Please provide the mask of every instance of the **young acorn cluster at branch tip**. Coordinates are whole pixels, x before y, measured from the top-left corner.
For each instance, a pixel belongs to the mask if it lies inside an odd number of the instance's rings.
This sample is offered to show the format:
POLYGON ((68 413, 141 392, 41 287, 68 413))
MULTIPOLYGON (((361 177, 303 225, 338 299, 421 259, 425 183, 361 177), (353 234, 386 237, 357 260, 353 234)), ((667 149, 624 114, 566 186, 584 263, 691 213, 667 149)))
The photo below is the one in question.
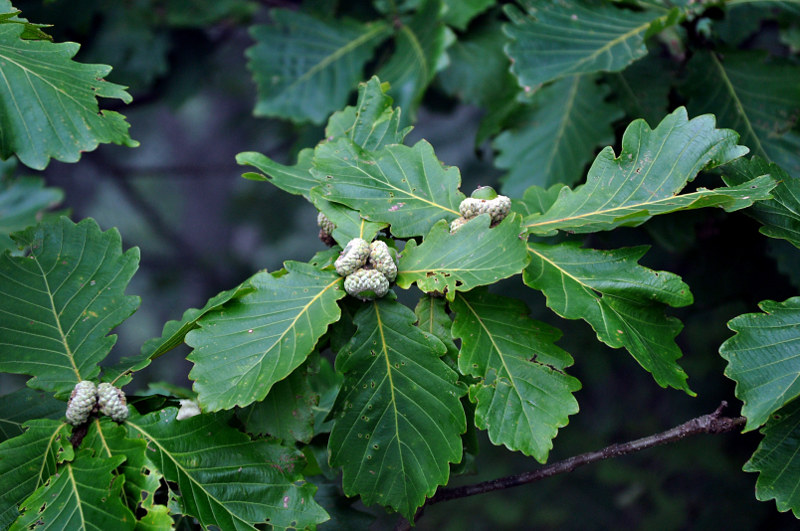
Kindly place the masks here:
POLYGON ((488 213, 491 218, 491 227, 498 225, 509 213, 511 205, 511 201, 509 197, 497 194, 493 188, 488 186, 480 186, 472 193, 470 198, 464 199, 461 203, 459 209, 461 216, 453 221, 450 226, 450 233, 454 233, 462 226, 470 220, 481 214, 488 213))
POLYGON ((126 398, 123 391, 108 383, 100 383, 97 387, 92 381, 80 381, 74 388, 70 397, 65 415, 68 423, 75 426, 85 423, 93 411, 97 411, 110 417, 117 422, 123 422, 128 416, 126 398))
POLYGON ((336 270, 339 275, 345 277, 344 286, 346 293, 363 301, 372 300, 383 297, 389 290, 390 283, 394 281, 397 275, 397 266, 386 243, 379 240, 369 243, 360 238, 355 238, 349 241, 334 264, 336 270))

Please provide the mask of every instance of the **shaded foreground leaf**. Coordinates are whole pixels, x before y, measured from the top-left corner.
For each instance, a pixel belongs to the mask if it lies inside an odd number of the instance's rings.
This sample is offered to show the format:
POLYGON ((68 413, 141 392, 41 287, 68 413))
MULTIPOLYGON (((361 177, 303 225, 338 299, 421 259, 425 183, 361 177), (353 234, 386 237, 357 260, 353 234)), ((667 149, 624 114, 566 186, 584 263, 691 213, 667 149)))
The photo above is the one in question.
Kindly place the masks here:
POLYGON ((343 489, 348 496, 359 494, 366 505, 377 503, 393 508, 410 520, 426 497, 433 495, 438 485, 447 484, 450 468, 449 463, 458 462, 462 455, 461 433, 466 430, 466 419, 459 398, 465 391, 457 385, 457 374, 439 358, 445 353, 445 346, 433 336, 414 326, 415 314, 395 300, 385 298, 365 305, 355 315, 357 330, 350 343, 337 355, 336 368, 345 374, 345 382, 337 402, 338 416, 329 440, 330 463, 343 468, 343 489))
POLYGON ((728 327, 735 332, 734 336, 725 341, 720 348, 720 355, 729 362, 724 374, 736 382, 736 396, 743 402, 742 413, 747 419, 745 431, 753 430, 768 421, 770 415, 800 395, 800 358, 796 355, 800 341, 800 297, 793 297, 783 302, 763 301, 758 305, 764 313, 753 313, 740 315, 729 321, 728 327))
POLYGON ((254 111, 257 116, 276 116, 300 122, 307 121, 321 124, 331 112, 344 106, 350 93, 362 78, 364 65, 371 56, 374 48, 389 34, 389 26, 382 21, 364 24, 348 19, 324 20, 300 11, 277 9, 270 12, 274 24, 269 26, 253 26, 251 33, 257 44, 247 50, 248 68, 252 71, 259 90, 258 101, 254 111))
POLYGON ((362 218, 359 212, 343 205, 326 200, 320 188, 311 189, 310 199, 314 206, 328 218, 335 226, 331 235, 343 249, 351 239, 361 238, 369 242, 373 240, 379 231, 387 227, 387 223, 372 222, 362 218))
POLYGON ((574 362, 570 355, 553 344, 562 334, 556 329, 528 317, 529 310, 522 301, 490 294, 484 287, 465 294, 459 293, 451 305, 456 314, 453 326, 453 336, 462 339, 462 344, 458 362, 460 372, 482 378, 481 382, 470 387, 470 399, 477 404, 475 422, 477 427, 487 430, 491 441, 496 445, 503 444, 512 450, 519 450, 545 463, 559 427, 567 425, 569 415, 578 413, 578 404, 572 394, 581 388, 580 382, 563 371, 574 362))
POLYGON ((64 417, 66 407, 66 403, 51 396, 26 387, 6 395, 0 396, 0 443, 23 433, 22 424, 33 419, 60 419, 64 417))
POLYGON ((214 525, 225 530, 254 530, 257 523, 269 523, 277 528, 313 526, 327 519, 325 512, 313 499, 314 485, 298 482, 300 478, 297 453, 272 441, 263 440, 251 440, 244 434, 227 426, 226 421, 230 414, 211 415, 204 414, 176 422, 176 408, 169 408, 140 417, 134 416, 125 422, 131 436, 143 438, 152 452, 148 454, 166 480, 177 483, 184 514, 197 518, 204 527, 214 525))
POLYGON ((49 419, 38 419, 27 422, 24 426, 24 433, 0 444, 0 528, 5 529, 19 516, 18 506, 55 473, 60 462, 74 458, 73 450, 69 441, 70 433, 69 427, 65 422, 49 419))
POLYGON ((753 455, 742 469, 747 472, 759 472, 756 487, 756 498, 762 501, 775 499, 778 510, 782 512, 790 510, 800 519, 800 492, 797 487, 800 482, 800 456, 797 451, 800 444, 800 401, 794 400, 771 416, 761 431, 765 436, 753 455))
POLYGON ((362 216, 372 221, 391 223, 391 233, 398 237, 422 236, 440 219, 452 220, 458 216, 458 207, 464 196, 458 189, 461 182, 459 170, 455 167, 444 167, 436 157, 431 145, 423 140, 411 147, 400 145, 389 145, 375 152, 364 151, 346 138, 335 142, 320 144, 316 149, 313 173, 322 183, 321 190, 327 200, 343 204, 360 212, 362 216))
POLYGON ((63 217, 54 222, 43 224, 15 235, 16 243, 31 249, 27 257, 0 256, 0 327, 2 334, 0 345, 0 371, 33 375, 28 386, 52 392, 61 397, 67 397, 78 381, 95 378, 99 372, 98 363, 104 359, 116 341, 116 336, 106 334, 135 311, 140 301, 138 297, 123 295, 128 283, 138 266, 139 251, 136 247, 122 253, 120 236, 115 228, 103 233, 93 219, 87 219, 75 224, 63 217))
POLYGON ((451 332, 452 328, 452 321, 447 312, 446 304, 444 299, 435 297, 426 294, 421 297, 416 306, 414 311, 418 319, 417 326, 425 332, 434 336, 440 340, 446 347, 447 354, 455 363, 458 355, 458 347, 456 346, 451 332))
POLYGON ((249 283, 253 290, 222 308, 206 315, 198 321, 199 327, 186 335, 186 343, 195 349, 187 358, 195 364, 188 377, 196 381, 193 387, 204 411, 213 411, 246 405, 264 398, 275 383, 287 376, 305 360, 329 325, 339 319, 340 311, 336 301, 345 295, 342 285, 342 278, 333 271, 321 271, 308 264, 290 261, 285 263, 287 273, 277 276, 264 272, 256 274, 249 283))
POLYGON ((766 197, 773 185, 767 180, 755 181, 756 188, 704 190, 682 196, 675 195, 703 169, 722 165, 747 153, 747 147, 737 145, 738 133, 727 129, 716 129, 713 115, 704 115, 689 120, 685 109, 681 107, 669 115, 652 131, 643 120, 634 120, 623 134, 621 154, 616 158, 610 146, 602 150, 590 168, 586 183, 573 190, 563 188, 557 200, 546 213, 528 216, 525 221, 526 228, 532 233, 546 235, 562 230, 584 233, 612 229, 619 226, 635 226, 645 222, 654 215, 689 208, 698 208, 710 204, 732 210, 748 206, 753 200, 766 197))
POLYGON ((599 340, 614 348, 625 347, 641 366, 652 374, 657 383, 663 387, 671 386, 693 395, 686 382, 687 375, 676 362, 682 354, 674 339, 683 326, 677 319, 664 315, 666 305, 677 307, 689 305, 693 300, 689 287, 675 274, 647 269, 637 264, 648 248, 644 246, 605 251, 580 248, 579 242, 566 242, 555 245, 528 243, 531 262, 522 275, 526 285, 544 292, 548 307, 566 319, 585 319, 595 331, 599 340))
POLYGON ((596 76, 576 75, 556 82, 538 91, 533 95, 528 109, 520 125, 499 135, 492 146, 500 152, 495 161, 496 166, 510 171, 501 179, 503 193, 516 198, 532 185, 547 187, 558 182, 570 186, 582 179, 584 166, 590 161, 596 146, 613 143, 614 136, 611 124, 623 115, 618 108, 604 101, 609 92, 607 87, 598 85, 596 76))
POLYGON ((490 284, 521 272, 528 260, 525 242, 519 236, 521 232, 519 216, 512 214, 496 227, 489 229, 490 219, 488 215, 481 215, 465 224, 456 232, 451 234, 447 223, 443 221, 438 222, 419 246, 412 240, 408 241, 400 256, 397 281, 398 286, 406 289, 415 282, 421 291, 444 293, 449 300, 453 300, 457 291, 468 291, 476 286, 490 284))
POLYGON ((606 3, 592 3, 569 0, 554 2, 547 0, 523 0, 527 14, 512 6, 506 6, 506 12, 512 22, 504 27, 511 40, 505 49, 512 60, 512 72, 518 77, 520 85, 530 90, 545 82, 571 75, 605 71, 620 71, 633 61, 646 55, 645 38, 652 29, 665 27, 677 23, 678 11, 674 10, 668 12, 638 11, 617 8, 606 3))
POLYGON ((19 24, 1 24, 0 29, 0 60, 3 82, 0 86, 0 157, 4 160, 15 153, 25 165, 35 169, 45 169, 51 157, 64 162, 74 162, 79 160, 81 153, 94 150, 100 143, 115 143, 133 147, 139 144, 128 135, 129 125, 120 113, 99 109, 96 97, 115 98, 129 103, 132 99, 122 86, 107 82, 103 79, 111 70, 110 66, 78 63, 72 60, 79 47, 76 43, 53 43, 46 40, 27 40, 20 38, 26 26, 19 24))
POLYGON ((22 514, 11 527, 12 531, 25 530, 38 526, 68 529, 98 529, 133 530, 135 526, 135 516, 122 502, 122 481, 114 481, 113 470, 124 461, 125 457, 101 458, 94 456, 90 450, 84 450, 77 454, 74 460, 59 467, 59 473, 53 476, 26 500, 21 508, 22 514))
POLYGON ((784 239, 800 248, 800 176, 791 176, 779 166, 773 163, 768 163, 759 157, 754 157, 749 160, 745 159, 739 159, 723 168, 724 173, 723 178, 726 184, 738 185, 747 181, 763 175, 768 175, 779 183, 771 192, 772 199, 758 202, 745 212, 763 224, 759 232, 769 237, 784 239))
POLYGON ((41 211, 60 202, 63 198, 63 192, 56 188, 44 188, 44 179, 31 177, 24 177, 6 180, 0 177, 0 254, 7 249, 14 249, 15 247, 10 237, 11 233, 22 230, 37 223, 36 215, 41 211))

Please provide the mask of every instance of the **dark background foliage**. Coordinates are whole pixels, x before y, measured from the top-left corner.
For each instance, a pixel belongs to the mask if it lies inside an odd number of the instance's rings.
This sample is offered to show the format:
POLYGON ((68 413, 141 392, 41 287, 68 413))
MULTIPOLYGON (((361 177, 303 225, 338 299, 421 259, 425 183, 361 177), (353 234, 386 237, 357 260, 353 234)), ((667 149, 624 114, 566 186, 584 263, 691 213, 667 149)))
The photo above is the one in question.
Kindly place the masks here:
MULTIPOLYGON (((30 21, 55 25, 49 31, 57 42, 71 40, 82 44, 77 60, 114 65, 110 81, 130 86, 133 104, 111 106, 127 116, 133 137, 142 143, 136 150, 107 145, 83 156, 79 165, 52 161, 44 174, 48 185, 62 188, 75 220, 93 216, 103 228, 119 227, 125 245, 141 247, 141 267, 127 292, 142 296, 142 307, 118 329, 119 338, 113 356, 136 354, 144 341, 159 334, 165 320, 178 318, 186 307, 200 307, 211 295, 235 285, 259 269, 275 270, 286 259, 306 260, 323 247, 317 239, 314 207, 269 185, 243 180, 233 157, 241 151, 258 151, 290 164, 301 147, 313 146, 322 135, 322 127, 254 117, 255 85, 246 67, 245 49, 253 44, 247 28, 254 22, 269 22, 268 7, 300 8, 299 2, 244 3, 218 17, 181 12, 178 2, 80 0, 14 3, 30 21)), ((550 461, 656 432, 713 409, 727 399, 730 415, 739 411, 733 383, 722 375, 725 366, 716 349, 730 334, 724 323, 767 299, 781 300, 797 290, 783 271, 797 271, 797 259, 786 254, 787 243, 768 241, 758 234, 757 223, 741 215, 705 210, 674 215, 642 227, 591 236, 589 245, 601 249, 637 244, 654 245, 642 265, 676 272, 692 287, 696 303, 675 313, 686 325, 678 341, 685 354, 681 361, 699 398, 660 388, 624 351, 605 348, 584 322, 558 320, 545 307, 541 294, 519 289, 519 278, 500 284, 498 292, 524 293, 536 319, 557 323, 566 333, 559 344, 577 359, 572 373, 584 383, 577 397, 582 409, 558 435, 550 461)), ((700 437, 599 464, 529 486, 427 507, 419 529, 785 529, 797 527, 796 519, 754 499, 755 476, 740 471, 760 439, 755 434, 700 437)), ((473 145, 483 112, 446 95, 444 74, 426 92, 411 139, 429 139, 442 162, 460 167, 466 191, 478 184, 495 184, 502 172, 494 167, 490 144, 473 145)), ((537 467, 533 460, 494 446, 480 433, 480 455, 474 466, 476 474, 454 479, 453 484, 470 483, 537 467)), ((141 389, 149 382, 165 381, 188 387, 189 363, 175 352, 153 364, 132 384, 141 389)), ((766 21, 743 44, 749 47, 778 47, 778 27, 766 21)), ((24 380, 2 375, 3 393, 16 389, 24 380)), ((356 2, 338 7, 356 14, 369 5, 356 2)), ((397 516, 381 516, 374 526, 392 526, 397 516)), ((667 45, 655 44, 651 53, 669 57, 667 45)), ((682 102, 679 94, 670 94, 672 107, 682 102)), ((731 32, 747 19, 731 19, 731 32)), ((623 119, 616 124, 618 134, 628 124, 623 119)))

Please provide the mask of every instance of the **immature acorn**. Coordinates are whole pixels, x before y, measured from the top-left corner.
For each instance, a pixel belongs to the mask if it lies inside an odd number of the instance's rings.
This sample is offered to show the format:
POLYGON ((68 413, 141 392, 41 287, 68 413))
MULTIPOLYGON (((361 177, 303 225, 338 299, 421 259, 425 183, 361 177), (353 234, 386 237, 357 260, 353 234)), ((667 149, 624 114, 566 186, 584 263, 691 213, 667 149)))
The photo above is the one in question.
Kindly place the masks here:
POLYGON ((345 278, 344 285, 345 291, 350 295, 364 301, 372 300, 383 297, 389 291, 389 282, 384 274, 376 269, 367 269, 361 268, 345 278))
POLYGON ((123 391, 108 383, 100 383, 97 389, 97 403, 101 412, 110 417, 117 422, 121 422, 128 418, 128 412, 125 395, 123 391))
POLYGON ((86 422, 97 401, 97 390, 94 383, 90 381, 80 381, 74 388, 71 394, 67 407, 65 415, 69 425, 77 426, 86 422))
POLYGON ((370 243, 370 253, 368 263, 374 269, 382 273, 389 282, 393 282, 397 275, 397 267, 393 259, 389 248, 387 244, 379 239, 370 243))
POLYGON ((459 229, 466 223, 470 220, 464 217, 459 217, 452 221, 450 225, 450 234, 454 233, 459 229))
POLYGON ((365 265, 370 254, 370 245, 364 240, 360 238, 355 238, 350 240, 333 265, 340 276, 346 277, 365 265))
POLYGON ((317 218, 317 223, 320 229, 318 236, 322 242, 329 246, 333 246, 336 242, 332 236, 332 232, 337 226, 321 212, 319 212, 317 218))
MULTIPOLYGON (((472 194, 470 198, 464 199, 459 206, 459 210, 463 218, 469 220, 483 213, 489 213, 491 218, 491 226, 497 225, 506 217, 510 210, 511 204, 511 200, 506 196, 498 195, 492 187, 485 186, 477 188, 472 194)), ((451 233, 456 231, 465 222, 460 222, 454 229, 451 224, 451 233)))

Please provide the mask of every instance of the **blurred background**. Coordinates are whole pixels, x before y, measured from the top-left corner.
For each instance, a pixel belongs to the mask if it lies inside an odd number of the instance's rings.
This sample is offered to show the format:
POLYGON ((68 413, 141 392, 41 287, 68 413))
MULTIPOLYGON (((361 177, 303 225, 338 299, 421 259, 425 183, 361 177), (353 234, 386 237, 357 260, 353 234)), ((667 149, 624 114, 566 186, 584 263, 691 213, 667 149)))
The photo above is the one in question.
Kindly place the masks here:
MULTIPOLYGON (((113 358, 136 354, 147 339, 160 335, 163 324, 262 269, 277 270, 285 259, 306 260, 325 246, 317 240, 316 209, 301 198, 284 193, 267 183, 244 180, 234 158, 241 151, 258 151, 282 163, 293 164, 299 148, 314 146, 323 136, 323 127, 252 116, 257 93, 243 52, 254 43, 247 30, 254 23, 269 23, 269 7, 298 8, 295 1, 222 2, 229 8, 219 16, 212 2, 196 2, 199 13, 171 10, 169 2, 80 0, 47 2, 15 1, 28 20, 48 25, 55 42, 72 41, 82 44, 77 61, 113 65, 107 80, 128 86, 134 102, 128 105, 102 100, 100 106, 124 113, 140 146, 132 149, 104 144, 73 165, 54 161, 42 173, 48 186, 62 188, 73 221, 92 216, 103 229, 118 227, 125 247, 141 248, 141 265, 127 292, 142 297, 141 308, 118 328, 113 358)), ((692 287, 696 304, 673 312, 686 326, 677 340, 684 353, 681 363, 698 398, 662 388, 624 351, 604 347, 586 323, 560 320, 546 308, 542 295, 522 287, 519 277, 497 285, 495 292, 525 297, 533 316, 565 331, 559 344, 576 358, 571 373, 584 384, 576 396, 582 409, 555 438, 551 461, 658 432, 713 410, 727 399, 729 416, 739 413, 733 382, 723 376, 725 364, 716 350, 731 334, 724 323, 740 313, 756 311, 759 300, 783 300, 799 290, 782 271, 800 271, 784 244, 759 236, 757 223, 740 214, 729 215, 715 209, 672 215, 637 228, 590 236, 587 244, 599 248, 646 244, 654 246, 641 264, 677 273, 692 287)), ((532 485, 430 506, 418 524, 419 529, 471 530, 492 529, 795 529, 798 520, 754 499, 755 475, 740 470, 759 442, 757 434, 703 436, 594 465, 532 485)), ((503 172, 494 167, 491 144, 474 145, 483 113, 479 108, 456 102, 436 80, 427 92, 407 144, 424 138, 431 142, 440 161, 460 168, 466 193, 478 185, 495 185, 503 172)), ((479 433, 480 452, 472 474, 453 479, 453 486, 536 469, 536 461, 494 446, 479 433)), ((129 393, 161 380, 189 388, 187 351, 178 349, 157 360, 132 382, 129 393)), ((22 385, 25 378, 1 375, 2 395, 22 385)), ((398 517, 376 511, 375 529, 391 528, 398 517)), ((756 29, 765 41, 777 30, 768 24, 756 29)), ((18 174, 38 174, 22 167, 18 174)))

